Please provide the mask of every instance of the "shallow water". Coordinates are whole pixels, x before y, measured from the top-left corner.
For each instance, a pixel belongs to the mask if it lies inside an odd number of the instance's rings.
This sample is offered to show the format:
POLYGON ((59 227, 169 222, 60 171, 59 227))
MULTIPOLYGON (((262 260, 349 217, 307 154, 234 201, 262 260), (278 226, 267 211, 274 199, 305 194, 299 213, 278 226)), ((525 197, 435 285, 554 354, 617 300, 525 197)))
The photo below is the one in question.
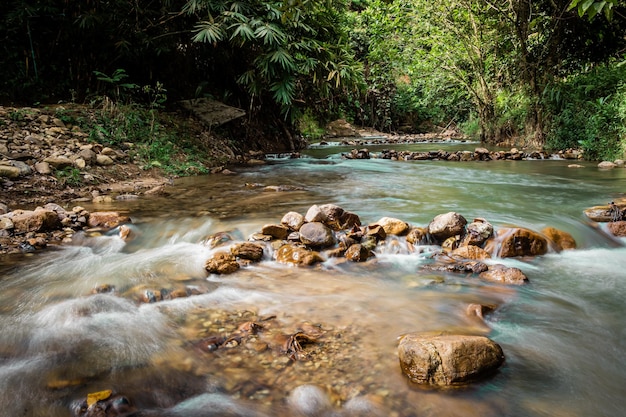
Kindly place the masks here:
MULTIPOLYGON (((264 166, 241 169, 234 176, 218 175, 177 180, 171 197, 123 201, 87 209, 128 211, 137 237, 127 244, 114 234, 77 239, 78 244, 19 258, 4 258, 0 267, 0 416, 70 416, 70 404, 92 392, 108 389, 127 395, 139 409, 172 415, 224 415, 226 409, 234 415, 291 415, 313 401, 314 395, 295 396, 297 386, 318 385, 329 403, 313 415, 472 416, 618 416, 626 406, 623 384, 626 377, 625 343, 626 253, 623 241, 614 239, 585 220, 581 210, 616 199, 626 191, 626 170, 598 170, 593 163, 575 170, 561 160, 469 162, 342 160, 338 154, 350 148, 329 147, 308 151, 302 159, 274 159, 264 166), (503 287, 461 275, 420 271, 420 266, 431 261, 431 247, 410 253, 401 239, 378 250, 376 261, 365 264, 342 264, 332 259, 315 268, 296 268, 275 264, 267 253, 264 261, 227 276, 207 276, 202 266, 214 250, 201 243, 208 235, 226 230, 242 241, 268 223, 277 223, 288 210, 304 213, 312 204, 334 203, 359 215, 365 225, 387 215, 423 227, 437 214, 455 210, 470 220, 478 216, 488 219, 496 228, 514 224, 538 231, 548 225, 567 231, 576 239, 579 249, 528 259, 496 260, 523 270, 531 282, 525 287, 503 287), (462 389, 447 391, 424 390, 407 383, 399 368, 395 342, 400 335, 417 331, 448 331, 487 335, 502 346, 507 362, 494 377, 462 389), (188 346, 203 335, 198 329, 215 325, 221 312, 237 316, 272 317, 276 329, 295 329, 304 322, 314 323, 328 332, 309 359, 293 362, 272 348, 252 356, 235 348, 225 353, 199 353, 188 346), (138 302, 141 292, 184 285, 203 294, 150 304, 138 302), (465 313, 466 305, 477 302, 499 306, 483 323, 471 320, 465 313), (103 283, 116 287, 116 294, 89 294, 103 283), (266 191, 263 186, 287 186, 288 191, 266 191)), ((445 144, 428 149, 469 145, 445 144)))

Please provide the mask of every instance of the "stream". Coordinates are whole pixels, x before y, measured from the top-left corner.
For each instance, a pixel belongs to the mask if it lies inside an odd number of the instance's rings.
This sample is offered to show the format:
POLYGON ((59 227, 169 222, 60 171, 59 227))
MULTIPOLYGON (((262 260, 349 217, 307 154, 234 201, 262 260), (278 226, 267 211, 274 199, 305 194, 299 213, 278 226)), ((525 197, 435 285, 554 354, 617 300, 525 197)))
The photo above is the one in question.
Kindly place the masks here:
MULTIPOLYGON (((332 145, 307 149, 298 160, 275 156, 264 165, 232 169, 237 175, 214 175, 176 179, 169 196, 125 200, 103 205, 81 204, 88 210, 117 210, 130 214, 134 239, 125 243, 116 233, 86 234, 72 243, 32 254, 0 258, 0 417, 69 417, 86 395, 107 390, 124 395, 141 416, 296 416, 482 416, 616 417, 626 410, 626 241, 610 237, 602 225, 590 224, 582 210, 623 196, 626 191, 626 169, 599 170, 595 163, 581 162, 582 168, 569 168, 570 160, 546 160, 472 162, 364 160, 347 160, 340 157, 351 148, 332 145), (474 276, 421 270, 431 260, 431 246, 410 251, 403 239, 377 249, 375 259, 364 263, 344 263, 332 258, 315 267, 294 267, 273 262, 271 255, 230 275, 207 275, 204 264, 217 249, 206 244, 206 238, 222 231, 243 242, 267 223, 278 223, 289 210, 305 214, 311 205, 332 203, 359 215, 363 224, 374 223, 382 217, 396 217, 416 226, 426 226, 437 215, 455 210, 469 221, 481 216, 497 228, 515 225, 539 231, 548 225, 572 234, 578 248, 528 259, 508 258, 494 261, 521 269, 529 279, 527 286, 505 286, 481 281, 474 276), (431 331, 486 335, 501 346, 507 360, 495 375, 461 388, 437 390, 412 385, 399 369, 397 338, 406 333, 431 331), (304 347, 304 356, 296 361, 283 353, 271 337, 311 327, 323 333, 319 340, 304 347), (248 320, 261 324, 261 332, 240 345, 209 351, 198 349, 198 341, 213 335, 227 336, 248 320), (140 302, 147 290, 194 290, 189 296, 151 303, 140 302), (498 306, 482 323, 466 315, 466 307, 473 302, 498 306), (105 284, 116 291, 97 293, 105 284)), ((403 145, 408 150, 473 149, 477 144, 448 143, 403 145)))

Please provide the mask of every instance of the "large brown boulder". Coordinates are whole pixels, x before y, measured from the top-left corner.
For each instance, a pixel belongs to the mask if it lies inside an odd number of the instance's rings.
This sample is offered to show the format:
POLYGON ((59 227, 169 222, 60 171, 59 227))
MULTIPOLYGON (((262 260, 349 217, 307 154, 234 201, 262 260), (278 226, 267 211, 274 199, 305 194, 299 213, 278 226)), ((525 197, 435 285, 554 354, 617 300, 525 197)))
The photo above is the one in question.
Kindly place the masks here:
POLYGON ((522 228, 512 228, 508 229, 499 229, 497 239, 500 243, 500 247, 498 252, 498 256, 503 257, 532 256, 542 255, 548 252, 548 242, 546 238, 540 234, 528 229, 522 228))
POLYGON ((451 237, 464 234, 467 221, 463 216, 455 212, 449 212, 447 213, 438 215, 428 224, 428 231, 437 241, 442 242, 451 237))
POLYGON ((338 119, 331 122, 326 126, 327 134, 330 137, 355 137, 360 136, 355 128, 349 123, 344 119, 338 119))
POLYGON ((4 216, 8 217, 13 224, 13 229, 15 233, 37 232, 54 230, 61 227, 61 222, 56 212, 55 211, 38 207, 34 211, 26 210, 16 210, 5 215, 4 216))
POLYGON ((400 364, 402 371, 413 383, 440 386, 449 386, 465 384, 481 378, 492 373, 502 365, 505 358, 501 347, 495 342, 484 336, 456 335, 439 335, 412 333, 402 337, 399 343, 398 349, 400 364))
POLYGON ((300 228, 299 233, 301 242, 306 245, 311 247, 322 248, 331 246, 336 243, 336 240, 332 230, 324 224, 320 222, 314 222, 310 223, 306 223, 300 228))

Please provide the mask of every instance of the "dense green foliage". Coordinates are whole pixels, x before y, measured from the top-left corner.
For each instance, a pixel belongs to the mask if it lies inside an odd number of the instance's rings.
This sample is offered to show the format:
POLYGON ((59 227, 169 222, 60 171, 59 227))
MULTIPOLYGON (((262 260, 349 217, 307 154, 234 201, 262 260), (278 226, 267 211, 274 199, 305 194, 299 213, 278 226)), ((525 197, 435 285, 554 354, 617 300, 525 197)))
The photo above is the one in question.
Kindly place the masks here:
MULTIPOLYGON (((141 106, 147 114, 176 100, 208 96, 248 110, 250 127, 265 124, 281 134, 303 128, 312 137, 319 136, 319 127, 332 118, 344 117, 356 123, 388 131, 410 131, 455 126, 480 136, 485 142, 556 147, 583 147, 590 158, 621 156, 625 146, 624 117, 626 98, 623 51, 626 47, 626 19, 622 0, 441 0, 437 2, 422 0, 149 0, 10 0, 0 3, 1 62, 0 71, 0 101, 32 104, 38 102, 112 100, 116 105, 141 106)), ((132 121, 118 120, 122 127, 132 121)))

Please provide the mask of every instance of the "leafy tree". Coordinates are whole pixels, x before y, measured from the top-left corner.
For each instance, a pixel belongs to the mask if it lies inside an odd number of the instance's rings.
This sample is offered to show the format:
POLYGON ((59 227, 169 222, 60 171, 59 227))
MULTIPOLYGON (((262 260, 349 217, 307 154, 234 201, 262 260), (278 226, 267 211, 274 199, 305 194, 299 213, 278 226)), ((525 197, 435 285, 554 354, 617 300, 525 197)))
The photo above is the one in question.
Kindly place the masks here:
POLYGON ((183 2, 174 0, 158 2, 151 0, 138 0, 130 2, 125 0, 68 0, 61 2, 54 0, 8 0, 0 3, 0 32, 2 64, 0 69, 3 99, 17 102, 52 101, 74 99, 79 100, 105 86, 93 71, 111 75, 118 69, 125 70, 132 82, 141 85, 151 85, 167 79, 169 92, 184 95, 186 79, 197 80, 193 51, 189 39, 193 24, 181 10, 183 2))
POLYGON ((347 6, 340 0, 230 1, 208 0, 188 0, 184 8, 185 12, 198 17, 193 41, 203 43, 217 53, 221 52, 222 64, 248 95, 248 107, 253 110, 262 104, 269 105, 268 98, 278 105, 284 115, 289 115, 297 103, 305 106, 320 105, 332 106, 336 103, 336 95, 343 95, 347 89, 355 89, 360 79, 360 67, 354 59, 348 46, 343 18, 347 6))
POLYGON ((589 20, 592 20, 598 14, 604 14, 608 20, 612 20, 614 10, 619 4, 618 0, 604 0, 600 1, 586 0, 572 0, 569 7, 569 10, 576 9, 580 17, 587 15, 589 20))

